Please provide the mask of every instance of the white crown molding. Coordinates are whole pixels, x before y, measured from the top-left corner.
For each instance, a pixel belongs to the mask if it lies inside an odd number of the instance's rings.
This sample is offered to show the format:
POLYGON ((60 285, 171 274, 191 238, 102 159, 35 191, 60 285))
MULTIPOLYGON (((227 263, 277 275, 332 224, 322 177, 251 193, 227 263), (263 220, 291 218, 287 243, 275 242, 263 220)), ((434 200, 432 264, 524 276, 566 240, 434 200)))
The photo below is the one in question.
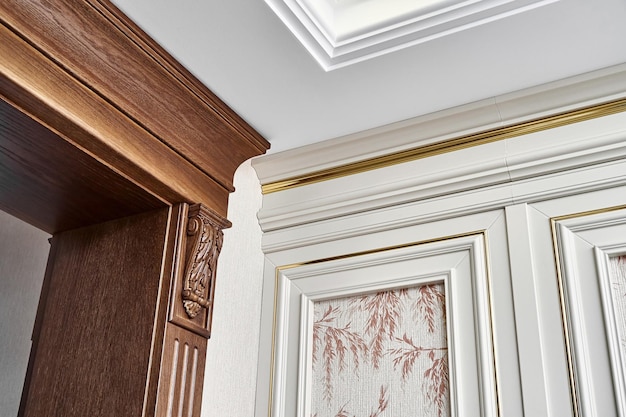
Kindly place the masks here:
POLYGON ((282 152, 255 158, 252 163, 263 185, 385 155, 423 146, 470 134, 541 118, 551 115, 626 97, 626 63, 600 70, 476 102, 357 133, 282 152))
POLYGON ((505 207, 510 204, 536 201, 579 193, 601 188, 617 187, 626 184, 626 114, 621 113, 601 118, 432 157, 272 194, 264 196, 263 207, 257 216, 264 232, 263 249, 266 253, 350 237, 361 236, 385 230, 449 218, 464 214, 505 207))
POLYGON ((552 3, 559 0, 432 0, 428 2, 420 2, 404 0, 334 1, 330 0, 266 0, 267 3, 323 68, 328 71, 434 39, 552 3))
POLYGON ((263 237, 262 250, 267 255, 334 242, 356 240, 382 232, 410 227, 503 208, 514 204, 546 200, 599 190, 610 190, 618 205, 624 202, 622 196, 626 194, 626 161, 622 160, 591 167, 585 167, 559 174, 509 183, 457 193, 441 198, 432 198, 409 203, 399 206, 386 208, 308 223, 264 232, 263 237))

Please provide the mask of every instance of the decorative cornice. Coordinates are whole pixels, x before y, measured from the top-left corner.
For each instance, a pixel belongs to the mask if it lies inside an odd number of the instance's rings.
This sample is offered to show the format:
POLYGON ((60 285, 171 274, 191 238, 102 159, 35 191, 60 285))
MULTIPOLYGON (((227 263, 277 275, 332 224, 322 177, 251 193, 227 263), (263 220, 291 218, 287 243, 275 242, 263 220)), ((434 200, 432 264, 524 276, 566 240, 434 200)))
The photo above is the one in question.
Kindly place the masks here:
POLYGON ((626 111, 626 98, 559 114, 513 125, 464 136, 395 153, 335 167, 263 185, 262 192, 266 194, 287 190, 293 188, 364 172, 459 150, 541 131, 626 111))
POLYGON ((252 144, 260 153, 264 153, 269 147, 269 143, 243 119, 229 107, 183 66, 112 3, 107 0, 87 0, 93 7, 99 11, 114 25, 140 48, 162 65, 164 69, 172 75, 176 80, 204 103, 210 111, 214 112, 224 123, 229 125, 239 136, 252 144))
POLYGON ((626 63, 569 78, 425 115, 299 148, 255 158, 253 164, 262 184, 264 194, 287 190, 314 183, 446 152, 512 137, 606 115, 624 110, 624 100, 626 96, 626 63))
MULTIPOLYGON (((81 82, 7 27, 0 24, 0 97, 13 108, 52 132, 56 132, 61 143, 55 146, 55 151, 68 146, 83 154, 87 161, 123 177, 167 204, 174 204, 184 201, 202 202, 225 217, 227 212, 228 190, 200 170, 149 132, 131 120, 117 108, 89 89, 81 82)), ((46 190, 52 192, 51 186, 58 187, 65 182, 55 177, 64 171, 58 168, 63 165, 50 167, 51 176, 40 176, 46 190)), ((58 231, 55 225, 39 218, 38 225, 46 230, 58 231)), ((31 167, 26 176, 32 177, 32 167, 40 164, 29 159, 24 161, 23 167, 31 167)), ((64 205, 62 210, 71 215, 77 207, 64 205)), ((20 172, 12 171, 6 178, 21 178, 20 172)), ((83 168, 90 170, 92 175, 97 172, 87 163, 82 163, 83 168)), ((44 158, 45 163, 53 164, 54 159, 44 158)), ((41 194, 31 196, 41 203, 41 194)), ((33 149, 28 148, 26 152, 31 159, 33 149)), ((21 146, 28 146, 29 141, 21 141, 21 146)), ((50 203, 49 208, 59 203, 55 201, 50 203)), ((62 196, 66 192, 56 190, 62 196)))
MULTIPOLYGON (((0 23, 43 55, 39 61, 47 61, 45 65, 57 67, 100 100, 114 107, 127 121, 139 127, 203 174, 210 177, 227 191, 233 191, 232 179, 235 171, 242 162, 261 153, 269 147, 269 143, 206 88, 198 80, 111 3, 107 0, 54 0, 43 2, 31 2, 24 0, 7 0, 0 3, 0 23)), ((13 57, 2 57, 11 62, 13 57)))
POLYGON ((266 2, 322 67, 326 71, 342 67, 428 41, 447 35, 485 24, 555 2, 556 0, 489 0, 475 1, 443 0, 424 2, 410 2, 399 0, 379 0, 343 2, 327 0, 265 0, 266 2))
POLYGON ((304 229, 315 229, 323 223, 331 225, 323 234, 324 238, 333 239, 342 227, 362 229, 363 222, 359 217, 367 213, 384 218, 398 219, 394 212, 407 209, 409 218, 414 218, 416 213, 430 213, 419 221, 429 221, 475 210, 488 210, 521 201, 532 201, 571 193, 584 192, 591 187, 607 187, 622 184, 626 177, 623 165, 626 161, 626 111, 608 116, 477 146, 367 172, 264 196, 263 206, 258 215, 260 224, 265 233, 263 244, 265 250, 292 238, 279 238, 281 234, 298 236, 301 240, 306 233, 293 231, 304 229), (602 175, 594 176, 592 167, 601 167, 602 175), (449 195, 451 200, 446 206, 444 197, 449 195), (490 197, 478 198, 488 192, 490 197))

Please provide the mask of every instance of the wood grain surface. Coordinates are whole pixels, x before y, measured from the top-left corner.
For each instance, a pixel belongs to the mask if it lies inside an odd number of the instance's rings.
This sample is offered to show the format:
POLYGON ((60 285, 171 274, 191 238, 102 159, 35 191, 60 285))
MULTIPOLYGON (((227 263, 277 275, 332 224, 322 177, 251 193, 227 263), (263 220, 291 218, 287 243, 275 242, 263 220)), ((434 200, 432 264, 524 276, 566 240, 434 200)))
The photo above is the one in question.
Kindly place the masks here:
POLYGON ((168 208, 55 235, 53 240, 54 264, 48 274, 48 294, 45 303, 32 371, 32 379, 24 412, 25 416, 57 415, 62 416, 139 416, 143 414, 145 390, 151 364, 153 332, 164 332, 154 326, 161 286, 161 262, 163 257, 169 210, 168 208))
POLYGON ((180 202, 202 202, 225 217, 228 197, 228 190, 219 184, 155 137, 118 111, 115 107, 80 83, 63 69, 55 65, 28 43, 0 24, 0 97, 17 109, 45 126, 111 169, 130 179, 146 190, 173 204, 180 202))
POLYGON ((166 206, 165 202, 108 168, 48 129, 0 99, 0 208, 51 234, 147 211, 166 206))
POLYGON ((207 345, 207 339, 171 323, 167 323, 163 360, 161 367, 162 390, 159 396, 156 411, 157 417, 175 417, 200 416, 207 345))
MULTIPOLYGON (((270 144, 107 0, 8 0, 0 2, 0 208, 54 235, 33 336, 33 346, 19 416, 199 416, 207 339, 168 321, 168 310, 183 300, 172 289, 180 263, 188 204, 201 204, 210 210, 225 228, 228 198, 235 170, 242 162, 267 150, 270 144)), ((208 331, 210 319, 202 325, 208 331)))
POLYGON ((53 61, 73 75, 91 90, 115 104, 118 109, 232 192, 232 174, 241 162, 266 150, 270 144, 198 82, 190 82, 194 77, 180 66, 173 66, 168 54, 154 43, 144 42, 148 37, 110 3, 105 1, 21 0, 6 0, 0 3, 0 13, 7 26, 41 50, 53 61))

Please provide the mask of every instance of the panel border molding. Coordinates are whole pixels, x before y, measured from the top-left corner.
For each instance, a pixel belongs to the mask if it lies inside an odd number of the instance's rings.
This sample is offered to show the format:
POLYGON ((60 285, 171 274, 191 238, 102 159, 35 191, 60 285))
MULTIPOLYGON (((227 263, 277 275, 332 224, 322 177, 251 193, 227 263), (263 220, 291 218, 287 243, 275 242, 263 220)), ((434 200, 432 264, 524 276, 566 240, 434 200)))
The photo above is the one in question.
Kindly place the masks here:
POLYGON ((600 215, 624 208, 625 185, 613 188, 590 190, 582 195, 568 195, 532 202, 520 202, 505 207, 506 214, 509 251, 517 256, 511 256, 511 270, 517 335, 525 412, 534 415, 579 417, 579 401, 574 380, 574 366, 571 348, 570 327, 565 306, 562 278, 562 267, 556 235, 556 225, 558 221, 570 222, 591 215, 600 215))
MULTIPOLYGON (((589 372, 580 364, 588 362, 582 357, 589 354, 579 340, 585 337, 579 320, 573 320, 573 314, 577 317, 583 313, 579 311, 572 311, 572 303, 580 309, 580 295, 575 288, 578 272, 572 258, 578 258, 573 240, 578 232, 594 230, 614 225, 625 225, 626 204, 561 215, 550 218, 558 288, 563 327, 573 411, 575 417, 590 415, 600 411, 593 407, 597 402, 588 398, 593 396, 588 388, 593 381, 589 380, 589 372), (587 389, 581 392, 581 385, 585 385, 587 389), (587 380, 578 381, 579 376, 587 380)), ((612 381, 619 389, 615 393, 616 410, 621 410, 619 415, 623 416, 625 378, 622 370, 614 363, 615 335, 614 323, 609 318, 607 302, 611 303, 610 292, 607 287, 605 272, 606 263, 600 260, 617 249, 616 245, 599 245, 593 240, 577 238, 593 249, 593 254, 602 300, 602 311, 608 343, 613 344, 608 348, 611 361, 612 381)), ((626 240, 618 245, 622 253, 626 247, 626 240)))
POLYGON ((482 261, 487 267, 488 280, 487 291, 489 300, 486 307, 491 320, 493 345, 501 350, 489 361, 499 369, 495 376, 497 389, 493 399, 498 415, 522 417, 516 410, 521 410, 520 380, 514 376, 519 374, 517 348, 511 342, 515 337, 513 313, 506 245, 490 245, 492 239, 504 239, 506 228, 503 210, 493 210, 435 223, 431 225, 417 224, 401 229, 387 229, 369 233, 367 239, 346 237, 331 240, 324 243, 289 248, 281 251, 266 253, 264 275, 261 333, 258 375, 256 417, 265 417, 271 414, 276 405, 271 403, 273 387, 276 383, 275 367, 276 359, 272 357, 280 350, 276 342, 279 318, 277 301, 282 291, 279 279, 282 274, 303 268, 314 269, 324 268, 327 263, 355 263, 355 257, 376 255, 396 250, 402 251, 417 245, 450 244, 456 239, 474 239, 478 235, 484 244, 482 261))
MULTIPOLYGON (((293 327, 290 311, 296 307, 289 305, 290 294, 294 291, 303 293, 298 297, 301 304, 309 300, 333 296, 343 296, 415 285, 433 280, 433 273, 418 277, 413 274, 409 277, 365 283, 348 284, 331 279, 334 290, 328 290, 310 279, 315 278, 330 281, 322 275, 356 270, 369 267, 380 267, 395 262, 425 259, 429 256, 442 256, 465 251, 469 252, 463 257, 471 256, 466 266, 471 270, 471 292, 476 298, 472 306, 477 322, 469 327, 476 328, 475 341, 476 355, 480 356, 480 363, 475 382, 479 397, 473 405, 481 415, 496 417, 502 415, 498 394, 498 376, 495 369, 494 346, 494 333, 491 274, 487 262, 488 255, 486 229, 470 232, 351 253, 333 257, 312 260, 275 267, 271 357, 270 364, 270 388, 268 406, 268 417, 293 416, 291 406, 284 403, 295 404, 295 399, 285 393, 288 388, 297 386, 297 415, 304 415, 304 376, 300 373, 306 366, 308 346, 300 346, 296 349, 298 360, 294 359, 293 344, 304 340, 302 321, 307 317, 299 317, 295 326, 301 330, 295 336, 289 328, 293 327), (297 381, 293 381, 293 368, 297 361, 298 372, 297 381), (309 284, 304 286, 298 280, 306 280, 309 284)), ((452 308, 447 305, 448 329, 450 349, 454 350, 455 338, 451 332, 458 336, 452 308)), ((453 366, 465 366, 456 355, 452 356, 450 364, 450 393, 461 386, 452 386, 455 379, 453 366)), ((451 398, 452 416, 462 416, 457 410, 465 410, 467 406, 459 405, 451 398)), ((444 280, 447 295, 454 285, 449 270, 444 280)), ((302 313, 306 308, 302 306, 295 309, 302 313)), ((452 294, 453 299, 459 298, 459 294, 452 294)), ((471 373, 467 367, 463 374, 471 373)), ((447 273, 437 272, 438 277, 447 273)), ((454 305, 460 302, 452 300, 454 305)))

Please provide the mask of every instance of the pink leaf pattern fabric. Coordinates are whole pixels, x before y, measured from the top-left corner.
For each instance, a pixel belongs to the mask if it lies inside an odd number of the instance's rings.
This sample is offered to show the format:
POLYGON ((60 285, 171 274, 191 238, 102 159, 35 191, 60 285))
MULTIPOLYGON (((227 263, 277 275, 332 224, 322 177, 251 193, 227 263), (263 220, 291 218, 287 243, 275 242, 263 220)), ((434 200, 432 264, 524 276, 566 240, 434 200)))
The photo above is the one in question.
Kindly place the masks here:
POLYGON ((449 394, 448 351, 446 335, 445 298, 443 283, 434 283, 407 288, 314 302, 312 361, 311 417, 446 417, 450 415, 449 394))
POLYGON ((609 271, 613 304, 615 311, 615 318, 622 354, 626 353, 626 255, 611 257, 609 263, 609 271))

